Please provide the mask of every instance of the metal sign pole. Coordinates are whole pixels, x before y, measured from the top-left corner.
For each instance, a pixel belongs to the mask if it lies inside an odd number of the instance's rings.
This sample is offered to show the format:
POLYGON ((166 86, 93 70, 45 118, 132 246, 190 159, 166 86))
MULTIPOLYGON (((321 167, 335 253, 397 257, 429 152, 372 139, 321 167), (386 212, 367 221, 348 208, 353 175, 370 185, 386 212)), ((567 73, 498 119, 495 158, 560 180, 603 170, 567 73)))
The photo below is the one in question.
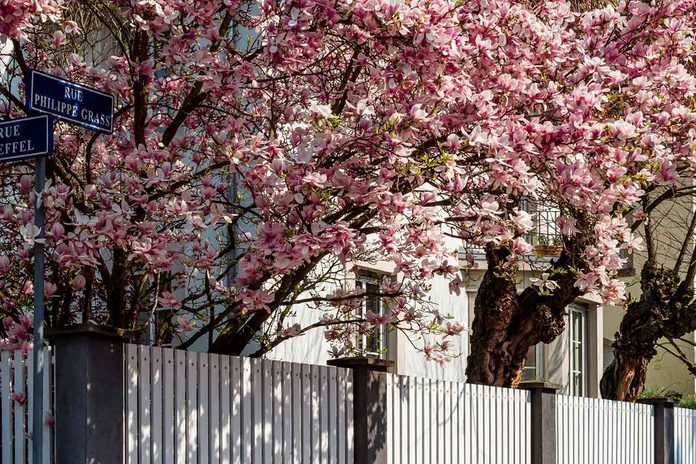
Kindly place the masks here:
MULTIPOLYGON (((33 396, 32 401, 33 413, 32 436, 33 464, 43 464, 43 455, 44 407, 43 402, 45 386, 43 380, 43 374, 46 367, 43 347, 44 343, 44 247, 43 240, 45 236, 45 222, 43 202, 35 209, 35 224, 39 229, 38 238, 40 242, 34 241, 34 320, 33 361, 34 365, 33 380, 33 396)), ((35 190, 37 195, 42 195, 45 184, 45 157, 38 157, 35 163, 35 190)))
MULTIPOLYGON (((49 154, 53 148, 53 118, 61 120, 103 133, 113 133, 114 97, 95 89, 35 70, 31 70, 26 77, 26 102, 30 113, 36 112, 54 116, 50 120, 46 119, 44 123, 49 123, 45 139, 46 151, 38 154, 49 154)), ((43 203, 35 209, 35 225, 39 230, 37 240, 34 244, 34 300, 33 400, 32 449, 34 464, 43 464, 44 407, 43 402, 44 393, 48 386, 43 383, 45 369, 44 342, 44 258, 45 216, 43 203)), ((41 157, 36 160, 35 187, 38 196, 43 192, 45 185, 45 158, 41 157)))

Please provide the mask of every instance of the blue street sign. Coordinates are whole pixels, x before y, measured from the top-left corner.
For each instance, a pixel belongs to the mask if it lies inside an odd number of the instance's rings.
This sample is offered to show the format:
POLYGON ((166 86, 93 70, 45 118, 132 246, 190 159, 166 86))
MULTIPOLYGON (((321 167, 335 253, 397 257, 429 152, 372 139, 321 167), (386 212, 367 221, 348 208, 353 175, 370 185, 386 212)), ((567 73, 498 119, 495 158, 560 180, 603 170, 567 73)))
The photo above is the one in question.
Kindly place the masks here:
POLYGON ((101 132, 108 133, 113 133, 113 112, 114 100, 113 96, 91 88, 34 70, 31 70, 27 79, 27 105, 31 110, 52 115, 59 119, 101 132))
POLYGON ((0 162, 13 161, 44 156, 50 153, 53 147, 53 128, 48 116, 44 115, 40 116, 9 120, 0 122, 0 162))

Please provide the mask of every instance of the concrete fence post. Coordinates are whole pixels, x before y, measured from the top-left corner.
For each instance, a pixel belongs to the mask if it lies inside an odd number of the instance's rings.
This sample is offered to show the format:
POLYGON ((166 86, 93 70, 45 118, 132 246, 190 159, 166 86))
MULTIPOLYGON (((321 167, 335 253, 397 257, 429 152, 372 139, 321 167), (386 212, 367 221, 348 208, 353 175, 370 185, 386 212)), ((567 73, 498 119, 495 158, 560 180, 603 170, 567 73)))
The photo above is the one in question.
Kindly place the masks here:
POLYGON ((652 405, 654 412, 654 464, 674 464, 674 400, 667 398, 647 398, 638 400, 639 403, 652 405))
POLYGON ((124 451, 124 340, 112 332, 90 325, 84 325, 70 329, 51 331, 48 335, 53 341, 55 353, 55 436, 57 464, 123 464, 124 451))
POLYGON ((364 357, 329 359, 328 364, 334 366, 352 369, 353 379, 353 400, 354 464, 387 464, 387 386, 386 371, 394 362, 390 361, 364 357))
POLYGON ((560 386, 546 382, 540 381, 531 381, 529 382, 521 382, 519 388, 528 390, 531 394, 531 462, 534 464, 556 464, 556 432, 557 428, 556 419, 556 409, 557 401, 556 394, 560 386))

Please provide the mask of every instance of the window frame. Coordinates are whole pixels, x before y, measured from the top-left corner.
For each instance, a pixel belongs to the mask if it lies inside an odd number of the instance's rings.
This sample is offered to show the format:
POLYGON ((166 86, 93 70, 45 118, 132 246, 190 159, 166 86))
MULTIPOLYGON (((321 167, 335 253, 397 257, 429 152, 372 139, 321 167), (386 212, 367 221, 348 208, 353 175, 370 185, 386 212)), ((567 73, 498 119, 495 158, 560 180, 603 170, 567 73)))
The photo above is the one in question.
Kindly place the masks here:
POLYGON ((545 372, 545 361, 544 363, 545 345, 542 341, 530 348, 535 350, 535 366, 529 366, 526 362, 526 358, 523 368, 521 381, 539 381, 544 380, 545 372), (531 378, 526 375, 529 372, 533 373, 531 378))
POLYGON ((568 391, 571 396, 586 396, 588 389, 588 318, 586 309, 576 305, 568 305, 568 322, 569 328, 568 332, 569 374, 568 391), (580 365, 576 366, 576 361, 575 350, 578 346, 580 351, 579 360, 580 365), (579 377, 579 392, 576 386, 576 377, 579 377), (575 323, 576 317, 579 318, 579 324, 575 323), (576 333, 576 325, 580 333, 576 333))
MULTIPOLYGON (((387 359, 388 347, 389 349, 387 325, 383 324, 377 328, 373 328, 372 331, 378 330, 377 336, 379 343, 379 351, 368 351, 368 340, 369 334, 359 334, 357 342, 357 346, 359 350, 364 356, 379 359, 387 359)), ((389 277, 389 274, 363 269, 359 269, 355 271, 355 288, 363 288, 367 291, 367 285, 377 286, 378 291, 382 291, 382 278, 389 277)), ((379 314, 385 314, 386 305, 383 297, 378 296, 373 298, 379 306, 379 314)), ((362 299, 360 306, 360 312, 359 316, 364 318, 368 308, 368 297, 362 299)))

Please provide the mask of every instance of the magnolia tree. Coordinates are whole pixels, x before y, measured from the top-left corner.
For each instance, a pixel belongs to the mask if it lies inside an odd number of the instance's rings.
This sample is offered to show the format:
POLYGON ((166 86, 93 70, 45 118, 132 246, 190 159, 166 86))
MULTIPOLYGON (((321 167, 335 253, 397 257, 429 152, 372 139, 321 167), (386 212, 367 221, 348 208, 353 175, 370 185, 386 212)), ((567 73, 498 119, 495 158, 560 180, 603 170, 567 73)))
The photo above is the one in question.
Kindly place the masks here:
MULTIPOLYGON (((31 251, 39 233, 32 220, 37 203, 46 207, 47 291, 47 325, 57 327, 90 321, 138 334, 154 326, 153 342, 162 344, 178 332, 186 332, 183 348, 207 336, 212 351, 237 355, 255 338, 261 352, 310 328, 327 326, 327 337, 345 348, 335 354, 354 352, 356 335, 381 325, 418 334, 456 335, 464 328, 441 313, 426 299, 427 281, 435 275, 452 276, 458 272, 457 251, 446 247, 432 188, 458 169, 437 142, 462 128, 456 113, 466 77, 459 72, 468 40, 453 1, 400 3, 379 1, 351 2, 277 1, 23 1, 0 2, 0 36, 7 65, 2 76, 0 110, 8 118, 25 116, 23 79, 31 67, 80 82, 116 95, 114 134, 102 135, 57 122, 55 152, 47 159, 48 187, 38 195, 32 187, 32 162, 4 163, 0 168, 3 193, 0 199, 0 293, 4 315, 19 320, 32 298, 31 251), (354 311, 365 292, 341 288, 339 270, 357 261, 385 261, 392 264, 397 279, 386 282, 379 296, 390 297, 387 316, 354 311), (317 322, 305 327, 285 323, 297 302, 318 305, 317 322)), ((447 340, 423 347, 430 357, 442 359, 447 340)))
MULTIPOLYGON (((136 332, 156 320, 155 342, 162 343, 175 328, 192 334, 182 346, 208 336, 212 351, 236 354, 257 338, 261 352, 312 327, 325 326, 340 355, 352 352, 356 334, 382 324, 414 333, 435 332, 451 337, 463 329, 424 300, 429 279, 438 273, 452 278, 452 291, 459 288, 458 261, 443 239, 446 231, 486 250, 488 265, 477 299, 468 375, 473 382, 512 385, 530 345, 555 338, 562 329, 566 303, 587 292, 610 302, 624 297, 615 275, 621 264, 620 249, 634 246, 623 214, 638 204, 648 185, 670 181, 680 161, 689 165, 692 79, 684 66, 691 50, 692 1, 631 2, 578 14, 568 2, 462 1, 175 1, 3 1, 0 37, 9 43, 2 112, 11 118, 24 115, 22 79, 29 68, 40 68, 117 95, 116 130, 112 136, 98 135, 60 123, 56 128, 56 153, 48 160, 49 186, 40 196, 33 192, 30 163, 4 164, 1 225, 4 311, 16 318, 31 298, 30 251, 37 234, 32 210, 40 200, 47 209, 49 323, 55 326, 90 320, 136 332), (524 237, 532 223, 520 205, 529 199, 558 205, 565 251, 535 283, 518 295, 515 286, 519 267, 533 252, 524 237), (389 297, 388 314, 359 316, 355 309, 366 295, 342 288, 337 270, 359 261, 385 261, 393 266, 398 280, 385 282, 381 295, 389 297), (306 328, 286 323, 298 303, 317 305, 322 316, 306 328)), ((442 360, 447 340, 423 347, 430 357, 442 360)))
POLYGON ((614 358, 604 373, 600 386, 603 398, 633 401, 639 397, 644 388, 648 365, 661 349, 682 361, 690 372, 696 376, 696 366, 686 353, 693 351, 694 342, 687 337, 696 330, 696 302, 694 298, 694 287, 696 275, 696 249, 693 238, 696 231, 696 215, 694 211, 694 192, 693 179, 686 182, 655 188, 642 198, 642 208, 634 212, 632 228, 644 238, 645 250, 635 255, 635 264, 639 272, 636 282, 641 294, 637 297, 627 299, 626 309, 613 345, 614 358))
POLYGON ((487 266, 475 302, 470 355, 467 370, 469 381, 502 386, 516 385, 529 348, 538 343, 552 341, 565 329, 566 306, 582 294, 606 304, 624 299, 624 284, 615 277, 625 261, 620 250, 632 251, 637 244, 627 223, 627 214, 640 206, 645 192, 677 183, 681 176, 693 176, 694 118, 694 79, 689 67, 693 48, 695 1, 622 2, 600 9, 577 11, 567 2, 540 2, 532 7, 516 2, 472 2, 458 10, 460 24, 469 38, 461 50, 470 58, 459 68, 461 109, 456 115, 465 131, 448 137, 441 147, 449 152, 461 175, 442 187, 450 191, 449 219, 468 245, 484 248, 487 266), (528 237, 535 221, 522 206, 531 202, 553 207, 559 214, 555 227, 563 247, 559 257, 549 263, 538 259, 528 237), (540 272, 520 293, 517 287, 523 265, 540 272))

